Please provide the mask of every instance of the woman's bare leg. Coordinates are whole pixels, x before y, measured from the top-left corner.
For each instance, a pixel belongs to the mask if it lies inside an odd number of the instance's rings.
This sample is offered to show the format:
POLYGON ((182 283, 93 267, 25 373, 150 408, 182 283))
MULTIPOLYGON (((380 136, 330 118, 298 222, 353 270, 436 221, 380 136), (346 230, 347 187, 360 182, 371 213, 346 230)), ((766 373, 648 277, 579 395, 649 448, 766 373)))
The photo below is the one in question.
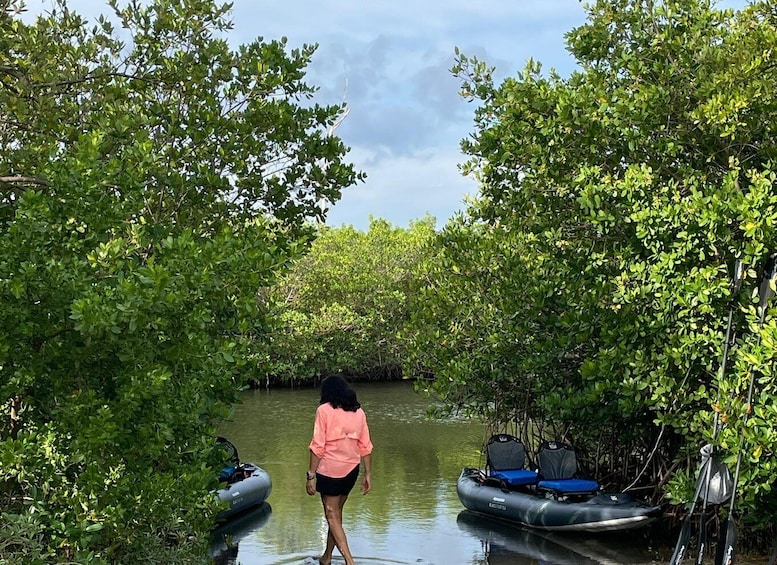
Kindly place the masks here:
POLYGON ((319 560, 320 565, 330 565, 335 544, 334 539, 329 528, 328 527, 328 532, 326 546, 325 551, 319 560))
POLYGON ((322 501, 325 515, 329 528, 326 549, 320 560, 323 565, 327 565, 331 562, 332 552, 335 545, 338 549, 345 560, 346 565, 354 565, 354 561, 349 548, 346 535, 342 525, 342 511, 348 496, 346 495, 334 496, 322 495, 322 501))

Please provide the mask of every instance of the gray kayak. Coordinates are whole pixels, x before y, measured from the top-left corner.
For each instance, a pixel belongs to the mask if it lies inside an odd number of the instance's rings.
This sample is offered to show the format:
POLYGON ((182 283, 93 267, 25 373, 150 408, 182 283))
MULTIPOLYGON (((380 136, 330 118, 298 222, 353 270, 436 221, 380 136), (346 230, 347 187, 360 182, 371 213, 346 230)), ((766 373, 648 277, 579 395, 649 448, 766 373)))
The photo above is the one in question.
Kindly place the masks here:
POLYGON ((529 527, 551 531, 601 532, 627 530, 646 526, 662 515, 662 507, 649 505, 624 493, 602 493, 584 497, 560 499, 529 488, 512 490, 483 479, 483 475, 478 469, 464 468, 457 482, 457 493, 461 502, 468 510, 529 527))
POLYGON ((269 496, 272 490, 272 482, 268 473, 260 467, 251 463, 241 463, 236 467, 230 470, 230 474, 224 485, 215 492, 219 501, 226 503, 227 507, 217 514, 216 520, 220 522, 227 520, 248 509, 263 504, 269 496))

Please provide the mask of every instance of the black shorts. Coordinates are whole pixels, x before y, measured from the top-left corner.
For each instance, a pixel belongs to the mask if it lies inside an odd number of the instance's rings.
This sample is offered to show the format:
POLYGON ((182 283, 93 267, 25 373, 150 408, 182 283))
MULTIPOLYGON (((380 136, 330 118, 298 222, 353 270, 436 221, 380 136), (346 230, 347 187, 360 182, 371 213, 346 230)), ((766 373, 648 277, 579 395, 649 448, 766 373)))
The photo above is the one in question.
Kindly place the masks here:
POLYGON ((316 472, 316 491, 322 495, 333 496, 349 495, 355 484, 359 473, 359 465, 357 465, 349 474, 341 478, 334 478, 323 475, 316 472))

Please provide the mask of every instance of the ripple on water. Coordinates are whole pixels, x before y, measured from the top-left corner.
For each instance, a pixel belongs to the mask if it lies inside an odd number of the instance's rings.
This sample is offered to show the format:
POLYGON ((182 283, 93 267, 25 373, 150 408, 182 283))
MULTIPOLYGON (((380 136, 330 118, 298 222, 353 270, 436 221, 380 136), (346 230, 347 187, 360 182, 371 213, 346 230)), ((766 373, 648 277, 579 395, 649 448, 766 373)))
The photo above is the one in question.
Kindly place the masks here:
MULTIPOLYGON (((390 559, 380 557, 354 556, 354 558, 359 564, 364 563, 368 563, 376 565, 430 565, 429 562, 420 559, 413 561, 406 561, 390 559)), ((296 563, 300 565, 319 565, 319 561, 317 557, 312 556, 308 556, 299 562, 299 556, 294 556, 278 561, 276 565, 282 565, 296 563)), ((337 565, 345 563, 341 557, 334 556, 331 563, 337 565)))

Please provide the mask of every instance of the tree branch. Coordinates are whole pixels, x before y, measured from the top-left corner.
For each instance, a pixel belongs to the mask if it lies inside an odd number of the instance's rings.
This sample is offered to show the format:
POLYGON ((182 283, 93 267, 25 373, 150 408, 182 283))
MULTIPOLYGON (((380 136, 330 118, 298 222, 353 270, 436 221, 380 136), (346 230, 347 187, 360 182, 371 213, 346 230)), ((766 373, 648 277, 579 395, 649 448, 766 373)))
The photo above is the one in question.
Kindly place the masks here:
POLYGON ((0 183, 15 184, 33 184, 43 186, 50 186, 50 183, 44 179, 36 177, 32 177, 19 175, 13 175, 9 176, 0 176, 0 183))

